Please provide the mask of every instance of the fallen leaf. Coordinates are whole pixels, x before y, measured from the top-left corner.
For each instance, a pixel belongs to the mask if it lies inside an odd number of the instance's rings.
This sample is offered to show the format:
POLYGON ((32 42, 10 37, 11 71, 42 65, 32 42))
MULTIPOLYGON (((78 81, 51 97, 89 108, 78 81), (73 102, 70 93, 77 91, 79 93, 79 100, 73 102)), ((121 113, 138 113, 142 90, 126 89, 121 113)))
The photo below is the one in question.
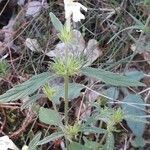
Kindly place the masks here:
POLYGON ((8 139, 10 138, 6 135, 1 137, 0 138, 0 149, 2 150, 6 150, 10 149, 15 150, 19 150, 16 145, 15 145, 11 139, 8 139))
POLYGON ((136 51, 136 53, 141 54, 142 54, 144 58, 147 62, 149 65, 150 63, 150 38, 148 36, 144 35, 137 44, 133 44, 131 45, 131 49, 132 51, 136 51))
POLYGON ((3 27, 3 29, 2 29, 4 32, 4 40, 5 46, 11 48, 13 45, 13 35, 14 31, 13 27, 15 22, 15 18, 12 17, 9 21, 8 25, 3 27))
POLYGON ((41 11, 42 7, 42 3, 38 1, 32 1, 28 3, 26 11, 26 15, 24 16, 29 17, 35 17, 39 15, 41 11))
POLYGON ((95 61, 98 57, 102 56, 102 52, 99 47, 98 44, 97 40, 94 39, 90 39, 88 42, 86 49, 87 62, 86 66, 92 65, 90 64, 95 61))
POLYGON ((25 0, 18 0, 17 4, 20 6, 23 6, 25 4, 25 0))
POLYGON ((25 44, 30 50, 35 52, 36 51, 42 51, 42 50, 37 40, 38 39, 35 39, 27 38, 25 42, 25 44))
POLYGON ((147 59, 147 62, 150 66, 150 52, 147 52, 143 53, 143 56, 146 61, 147 59))

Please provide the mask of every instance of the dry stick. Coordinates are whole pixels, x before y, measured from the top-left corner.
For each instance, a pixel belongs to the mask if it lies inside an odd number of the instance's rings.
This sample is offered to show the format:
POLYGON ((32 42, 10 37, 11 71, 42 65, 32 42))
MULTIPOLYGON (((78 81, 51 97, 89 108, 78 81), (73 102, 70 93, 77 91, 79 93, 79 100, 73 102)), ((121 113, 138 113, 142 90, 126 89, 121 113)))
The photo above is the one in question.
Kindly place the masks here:
MULTIPOLYGON (((79 109, 77 116, 77 121, 79 121, 81 112, 82 107, 84 98, 84 96, 83 96, 80 104, 79 109)), ((84 93, 84 95, 85 95, 85 94, 84 93)))
POLYGON ((0 107, 2 108, 6 108, 9 109, 7 108, 12 109, 14 110, 15 109, 20 109, 20 107, 18 106, 11 106, 7 105, 9 106, 1 104, 0 107))
POLYGON ((3 133, 3 130, 6 123, 6 114, 4 109, 2 107, 2 112, 4 115, 4 121, 3 121, 1 126, 0 129, 0 133, 3 133))
POLYGON ((16 69, 12 60, 13 60, 12 55, 10 48, 9 46, 8 48, 10 57, 10 61, 13 69, 16 75, 19 76, 16 69))
POLYGON ((108 102, 106 103, 117 104, 126 104, 132 107, 137 108, 141 110, 145 111, 145 109, 140 108, 140 105, 144 106, 148 106, 149 108, 150 104, 146 104, 132 103, 131 101, 131 103, 120 101, 116 99, 114 99, 110 97, 104 95, 100 93, 93 90, 86 86, 83 86, 86 88, 98 95, 106 98, 112 100, 112 102, 108 102))
POLYGON ((144 99, 145 103, 147 103, 147 101, 150 96, 150 89, 149 91, 145 98, 144 99))
POLYGON ((8 4, 10 0, 7 0, 7 1, 0 13, 0 17, 1 16, 8 4))
POLYGON ((34 120, 35 115, 31 112, 29 112, 26 117, 22 124, 22 126, 16 131, 10 135, 8 136, 11 138, 17 138, 20 134, 24 132, 29 125, 29 124, 33 122, 34 120))
MULTIPOLYGON (((79 109, 77 116, 77 121, 81 120, 80 119, 81 110, 83 105, 83 103, 85 96, 86 92, 89 90, 87 87, 86 91, 85 91, 80 104, 79 109)), ((92 84, 89 88, 92 89, 92 87, 97 83, 93 83, 95 84, 92 84)), ((86 110, 85 109, 85 111, 86 111, 86 110)))

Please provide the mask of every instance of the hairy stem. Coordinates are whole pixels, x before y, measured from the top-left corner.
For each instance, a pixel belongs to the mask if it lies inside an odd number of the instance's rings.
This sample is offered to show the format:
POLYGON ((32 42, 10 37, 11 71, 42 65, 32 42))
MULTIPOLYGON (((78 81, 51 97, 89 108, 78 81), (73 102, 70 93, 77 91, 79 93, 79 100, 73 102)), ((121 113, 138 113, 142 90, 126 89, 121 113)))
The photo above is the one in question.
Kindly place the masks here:
MULTIPOLYGON (((69 78, 67 74, 64 78, 64 88, 65 92, 64 90, 65 94, 64 97, 65 107, 64 105, 65 109, 64 107, 65 111, 65 124, 67 127, 68 123, 68 88, 69 78)), ((68 148, 69 142, 67 138, 65 138, 66 144, 66 148, 68 148)))
POLYGON ((67 74, 64 78, 64 88, 65 92, 64 90, 65 94, 64 97, 65 105, 65 109, 64 107, 65 111, 65 125, 68 125, 68 87, 69 79, 67 74))
MULTIPOLYGON (((68 50, 66 47, 65 51, 65 55, 66 67, 66 75, 64 77, 64 100, 65 104, 64 108, 65 116, 65 125, 68 126, 68 103, 69 105, 68 100, 68 87, 69 83, 68 68, 68 50)), ((68 149, 69 143, 68 139, 66 138, 65 137, 66 145, 67 150, 68 149)))

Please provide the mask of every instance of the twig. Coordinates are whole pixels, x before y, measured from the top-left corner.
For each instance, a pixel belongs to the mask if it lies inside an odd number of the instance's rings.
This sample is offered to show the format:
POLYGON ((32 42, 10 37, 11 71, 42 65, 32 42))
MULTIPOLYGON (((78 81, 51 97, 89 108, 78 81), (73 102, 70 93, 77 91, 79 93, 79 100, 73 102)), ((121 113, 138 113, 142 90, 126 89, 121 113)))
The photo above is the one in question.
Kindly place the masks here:
POLYGON ((18 138, 26 129, 30 124, 31 123, 35 120, 34 119, 35 114, 34 116, 33 112, 28 112, 28 113, 24 121, 23 122, 21 127, 16 131, 10 135, 8 136, 11 138, 18 138))
POLYGON ((1 126, 0 129, 0 133, 3 133, 3 130, 6 123, 6 114, 3 108, 2 107, 2 112, 4 115, 4 121, 3 121, 1 126))
POLYGON ((10 0, 7 0, 7 1, 3 8, 0 12, 0 16, 1 16, 8 4, 10 0))

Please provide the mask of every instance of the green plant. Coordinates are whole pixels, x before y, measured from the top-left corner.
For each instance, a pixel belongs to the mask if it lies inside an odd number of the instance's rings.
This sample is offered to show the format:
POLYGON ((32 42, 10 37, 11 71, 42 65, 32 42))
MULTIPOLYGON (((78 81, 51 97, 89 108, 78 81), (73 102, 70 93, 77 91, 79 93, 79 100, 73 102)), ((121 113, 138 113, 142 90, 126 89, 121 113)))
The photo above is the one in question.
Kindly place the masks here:
POLYGON ((27 96, 31 97, 33 93, 37 95, 36 91, 43 85, 43 92, 53 104, 53 108, 40 107, 38 113, 40 121, 46 124, 51 125, 56 127, 55 132, 44 138, 40 141, 41 133, 37 134, 29 144, 29 148, 33 147, 34 148, 39 145, 42 145, 51 141, 55 141, 57 139, 65 139, 66 148, 71 150, 76 149, 93 149, 93 147, 88 147, 89 143, 95 145, 94 149, 98 150, 100 149, 113 150, 114 146, 114 133, 119 131, 116 126, 117 124, 121 123, 124 118, 135 135, 141 136, 143 133, 144 127, 146 120, 144 119, 139 120, 140 116, 146 115, 142 111, 138 111, 128 106, 131 98, 133 103, 139 103, 135 101, 141 98, 134 96, 129 95, 124 99, 124 103, 121 105, 123 109, 119 108, 112 108, 107 106, 107 102, 110 100, 105 99, 105 101, 99 98, 99 102, 92 103, 92 105, 94 112, 91 112, 91 115, 84 120, 79 121, 79 120, 70 123, 68 114, 69 110, 69 100, 73 99, 79 96, 81 90, 86 88, 86 86, 74 82, 70 84, 70 78, 75 75, 81 74, 93 78, 111 88, 107 89, 106 96, 116 100, 119 94, 108 95, 108 93, 114 93, 114 87, 109 86, 115 86, 123 88, 127 88, 131 86, 144 86, 144 84, 137 80, 140 78, 134 79, 126 75, 126 76, 110 72, 104 69, 88 67, 84 67, 84 61, 80 55, 78 57, 76 56, 69 55, 70 47, 72 40, 72 31, 70 24, 63 25, 56 16, 52 13, 50 13, 51 20, 55 28, 58 32, 58 36, 63 43, 66 44, 67 49, 64 49, 65 53, 63 58, 59 57, 55 58, 54 63, 50 66, 53 72, 45 72, 34 76, 27 81, 9 90, 4 94, 0 96, 0 103, 5 102, 14 101, 27 96), (62 77, 64 81, 63 84, 58 87, 52 87, 49 83, 58 77, 62 77), (59 102, 60 96, 64 101, 64 115, 58 112, 57 105, 61 104, 59 102), (137 135, 136 129, 134 129, 135 123, 132 123, 136 121, 141 123, 136 124, 138 128, 142 129, 140 135, 137 135), (97 142, 93 142, 90 136, 84 136, 81 134, 93 135, 96 137, 102 137, 97 139, 97 142), (132 116, 133 120, 128 120, 129 117, 131 119, 130 113, 135 114, 132 116), (138 118, 133 118, 137 115, 138 118), (96 124, 100 122, 98 126, 96 124))
POLYGON ((6 76, 4 75, 7 73, 9 66, 9 65, 6 61, 2 60, 1 62, 0 60, 0 77, 6 76))

